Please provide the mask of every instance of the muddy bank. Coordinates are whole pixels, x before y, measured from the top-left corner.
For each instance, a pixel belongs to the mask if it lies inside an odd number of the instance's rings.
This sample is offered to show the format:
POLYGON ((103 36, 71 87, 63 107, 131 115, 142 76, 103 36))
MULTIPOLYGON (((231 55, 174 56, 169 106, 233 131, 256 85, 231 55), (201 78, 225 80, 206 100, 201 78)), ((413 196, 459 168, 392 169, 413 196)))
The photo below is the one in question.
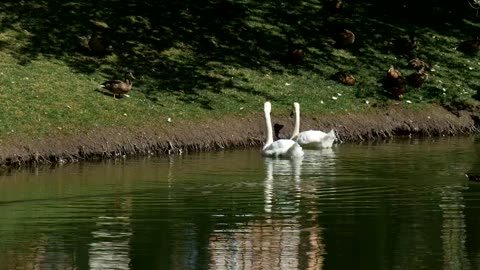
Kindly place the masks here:
MULTIPOLYGON (((228 117, 221 119, 209 119, 199 122, 170 123, 164 127, 155 129, 146 127, 141 129, 105 128, 90 131, 80 135, 58 136, 38 141, 17 141, 5 142, 0 145, 0 165, 4 167, 42 164, 47 163, 59 163, 122 157, 134 155, 163 155, 234 148, 261 147, 265 138, 265 128, 262 112, 241 119, 228 117)), ((480 123, 479 118, 472 111, 450 111, 442 107, 432 105, 420 111, 409 109, 402 104, 381 108, 373 108, 367 112, 359 114, 325 115, 320 116, 302 115, 301 130, 316 129, 327 131, 335 128, 339 140, 344 143, 368 140, 387 139, 399 136, 448 136, 473 134, 479 131, 480 123)), ((272 115, 272 122, 284 125, 280 133, 280 138, 287 138, 293 128, 292 120, 287 116, 272 115)))

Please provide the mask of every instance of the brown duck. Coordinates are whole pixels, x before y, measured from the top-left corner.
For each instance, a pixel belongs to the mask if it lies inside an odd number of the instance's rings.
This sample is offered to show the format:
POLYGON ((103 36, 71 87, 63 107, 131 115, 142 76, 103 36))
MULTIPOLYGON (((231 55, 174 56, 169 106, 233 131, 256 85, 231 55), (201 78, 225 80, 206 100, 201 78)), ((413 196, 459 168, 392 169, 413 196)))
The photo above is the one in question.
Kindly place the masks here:
POLYGON ((477 38, 471 40, 467 40, 460 43, 459 44, 456 49, 461 52, 465 53, 466 54, 473 55, 477 53, 480 49, 480 40, 477 36, 477 38))
POLYGON ((276 123, 275 123, 273 127, 274 130, 275 140, 281 139, 280 136, 280 131, 283 129, 284 125, 276 123))
POLYGON ((297 64, 303 61, 305 57, 306 51, 305 47, 303 45, 294 43, 290 35, 291 34, 287 35, 288 49, 287 54, 287 58, 290 63, 297 64))
POLYGON ((347 72, 340 71, 335 74, 334 75, 334 79, 339 82, 345 85, 351 86, 355 85, 356 81, 355 77, 351 74, 347 72))
POLYGON ((110 80, 105 82, 100 85, 100 88, 104 88, 106 89, 113 94, 113 98, 115 99, 116 95, 123 96, 121 95, 125 95, 132 89, 132 85, 131 78, 135 79, 135 78, 132 73, 133 72, 127 71, 124 76, 124 80, 110 80))
POLYGON ((418 41, 416 37, 412 35, 410 35, 406 38, 402 38, 397 41, 397 45, 396 43, 398 53, 403 54, 408 54, 414 50, 418 49, 419 45, 418 41))
POLYGON ((335 42, 334 47, 339 48, 345 48, 351 45, 355 42, 355 35, 352 31, 345 29, 341 32, 336 34, 335 38, 335 42))
POLYGON ((417 89, 421 87, 424 82, 428 79, 428 75, 424 69, 423 68, 411 74, 406 78, 407 82, 410 86, 412 86, 417 89))
POLYGON ((98 31, 94 31, 90 38, 88 42, 88 47, 91 52, 95 54, 103 54, 107 52, 107 46, 104 39, 101 36, 98 31))
POLYGON ((301 48, 297 48, 289 51, 288 57, 290 62, 293 63, 298 63, 302 62, 305 56, 305 50, 301 48))
POLYGON ((344 7, 344 2, 341 0, 332 0, 334 1, 330 1, 327 6, 328 7, 331 14, 335 15, 341 12, 344 7))
POLYGON ((409 61, 409 66, 417 70, 421 70, 422 69, 426 71, 430 71, 431 69, 430 65, 428 64, 424 61, 418 58, 414 58, 409 61))
POLYGON ((220 17, 226 19, 235 19, 243 17, 246 13, 247 10, 243 5, 235 3, 232 1, 225 0, 221 0, 214 4, 215 13, 215 17, 220 17))
POLYGON ((407 90, 406 85, 406 81, 401 72, 397 69, 396 69, 392 66, 388 69, 387 74, 387 76, 385 82, 385 88, 390 91, 390 93, 400 100, 404 99, 403 98, 404 93, 405 94, 407 90))
POLYGON ((108 40, 106 38, 105 39, 103 34, 109 27, 106 23, 98 21, 91 21, 94 25, 94 29, 92 33, 92 34, 88 40, 88 48, 91 53, 98 55, 106 54, 110 48, 108 44, 108 40))

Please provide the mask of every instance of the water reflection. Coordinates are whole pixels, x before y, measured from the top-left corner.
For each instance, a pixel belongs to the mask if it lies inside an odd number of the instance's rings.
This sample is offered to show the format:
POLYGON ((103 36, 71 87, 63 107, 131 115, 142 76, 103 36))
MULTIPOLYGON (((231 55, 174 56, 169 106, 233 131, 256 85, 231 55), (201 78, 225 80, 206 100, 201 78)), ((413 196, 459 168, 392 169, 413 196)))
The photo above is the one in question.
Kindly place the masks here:
POLYGON ((31 171, 13 171, 0 177, 0 269, 357 269, 477 269, 480 264, 480 184, 468 182, 463 175, 467 170, 478 168, 480 143, 460 138, 428 141, 414 140, 384 143, 346 144, 320 151, 307 151, 302 160, 263 159, 257 150, 229 151, 163 158, 112 161, 99 164, 81 164, 31 171))
POLYGON ((130 222, 131 208, 131 199, 127 197, 124 199, 117 199, 111 209, 111 213, 99 216, 95 218, 95 226, 92 232, 93 239, 90 244, 89 253, 89 263, 90 269, 117 269, 121 270, 126 269, 130 269, 130 238, 132 235, 132 231, 130 222))
POLYGON ((237 229, 226 231, 222 229, 215 230, 210 236, 209 245, 209 250, 212 256, 210 268, 215 269, 322 269, 325 252, 325 244, 322 238, 322 229, 318 222, 319 213, 315 206, 313 194, 311 189, 315 184, 309 180, 302 184, 302 171, 305 167, 310 173, 324 169, 331 171, 335 163, 335 152, 331 149, 323 149, 319 151, 306 151, 305 157, 297 159, 281 159, 265 158, 264 203, 264 216, 254 221, 244 224, 237 229), (302 188, 308 188, 307 196, 303 196, 302 188), (306 202, 303 208, 301 202, 306 202), (307 221, 302 221, 303 217, 307 221))
POLYGON ((304 157, 293 159, 281 159, 265 158, 266 175, 264 187, 265 205, 264 209, 266 213, 271 213, 273 204, 274 188, 275 182, 279 187, 284 187, 285 184, 289 186, 293 183, 295 192, 292 197, 296 199, 292 200, 287 200, 284 202, 276 202, 276 204, 283 208, 276 211, 290 211, 293 213, 298 212, 298 207, 301 189, 300 187, 301 175, 301 167, 304 157), (274 175, 276 175, 276 181, 274 182, 274 175), (286 183, 282 182, 286 180, 286 183))
POLYGON ((463 212, 465 205, 463 193, 466 188, 463 186, 446 186, 441 193, 441 201, 440 208, 442 209, 443 217, 443 223, 441 231, 441 236, 443 245, 444 259, 444 269, 470 269, 468 264, 467 255, 465 249, 466 235, 465 216, 463 212))

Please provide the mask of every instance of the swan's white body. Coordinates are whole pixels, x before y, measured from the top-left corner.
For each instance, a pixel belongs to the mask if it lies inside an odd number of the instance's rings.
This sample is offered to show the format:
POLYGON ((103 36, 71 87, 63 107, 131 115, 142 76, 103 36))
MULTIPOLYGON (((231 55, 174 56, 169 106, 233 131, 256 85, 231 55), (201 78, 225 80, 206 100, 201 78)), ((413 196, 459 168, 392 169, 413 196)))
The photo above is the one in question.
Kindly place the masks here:
POLYGON ((264 107, 264 113, 267 131, 267 139, 262 150, 262 155, 270 157, 286 157, 291 158, 302 157, 304 154, 302 147, 298 143, 293 140, 287 139, 281 139, 273 142, 273 133, 270 115, 271 111, 271 102, 265 102, 264 107))
POLYGON ((291 139, 297 142, 301 146, 306 149, 314 149, 331 148, 333 144, 336 139, 335 133, 333 129, 327 133, 321 131, 315 130, 311 130, 299 132, 300 126, 300 107, 299 103, 295 102, 294 104, 295 116, 295 121, 294 130, 291 139))

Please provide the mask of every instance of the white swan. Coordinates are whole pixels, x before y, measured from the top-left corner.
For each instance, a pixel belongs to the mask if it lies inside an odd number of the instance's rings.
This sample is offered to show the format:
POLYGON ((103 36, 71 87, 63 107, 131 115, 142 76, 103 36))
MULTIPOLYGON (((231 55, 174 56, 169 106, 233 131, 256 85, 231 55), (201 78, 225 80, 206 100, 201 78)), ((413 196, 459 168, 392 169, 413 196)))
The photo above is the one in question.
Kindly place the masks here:
POLYGON ((262 155, 270 157, 286 157, 293 158, 302 157, 304 154, 302 147, 294 141, 289 139, 281 139, 273 142, 273 136, 272 125, 270 116, 271 110, 271 103, 267 101, 264 104, 264 112, 265 120, 267 131, 267 139, 262 150, 262 155))
POLYGON ((299 131, 300 127, 300 107, 299 103, 295 102, 294 104, 295 120, 294 130, 291 139, 294 140, 305 149, 314 149, 331 148, 333 144, 336 139, 335 133, 333 129, 327 133, 320 131, 316 130, 312 130, 304 131, 300 133, 299 131))

